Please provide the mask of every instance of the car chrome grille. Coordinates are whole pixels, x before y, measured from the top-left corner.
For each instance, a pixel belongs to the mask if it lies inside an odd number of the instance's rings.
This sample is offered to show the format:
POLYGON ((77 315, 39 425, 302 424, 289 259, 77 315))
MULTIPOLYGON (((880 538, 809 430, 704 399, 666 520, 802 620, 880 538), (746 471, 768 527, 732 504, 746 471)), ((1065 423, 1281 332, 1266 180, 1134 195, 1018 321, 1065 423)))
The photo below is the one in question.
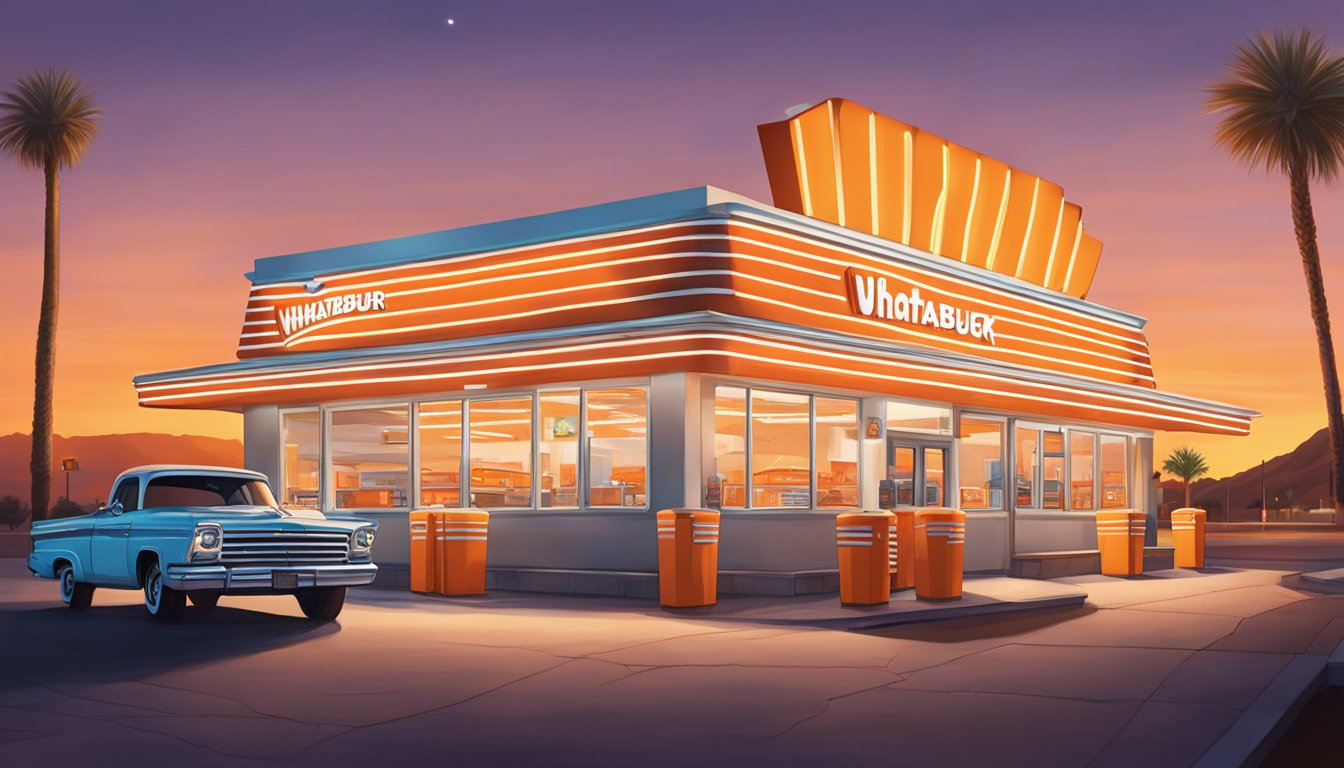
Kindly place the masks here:
POLYGON ((223 535, 220 563, 227 565, 292 565, 346 563, 349 559, 350 536, 343 532, 315 531, 248 531, 226 530, 223 535))

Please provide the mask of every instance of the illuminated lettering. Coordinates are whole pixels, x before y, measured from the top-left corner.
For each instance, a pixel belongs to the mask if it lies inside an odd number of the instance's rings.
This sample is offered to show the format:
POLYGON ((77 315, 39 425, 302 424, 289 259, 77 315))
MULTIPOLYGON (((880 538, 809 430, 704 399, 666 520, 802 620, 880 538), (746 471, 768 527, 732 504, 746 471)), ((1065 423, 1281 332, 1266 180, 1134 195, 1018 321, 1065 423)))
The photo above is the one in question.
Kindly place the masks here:
POLYGON ((854 268, 846 272, 846 284, 850 289, 850 308, 858 315, 945 330, 984 341, 991 345, 995 344, 993 329, 995 317, 983 312, 973 311, 921 295, 919 288, 912 287, 908 292, 890 290, 887 278, 863 274, 854 268))
MULTIPOLYGON (((384 292, 380 290, 362 292, 325 297, 300 304, 294 304, 276 308, 276 318, 282 334, 286 338, 316 323, 343 315, 357 315, 363 313, 386 310, 386 297, 384 292)), ((870 286, 873 278, 867 278, 870 286)))

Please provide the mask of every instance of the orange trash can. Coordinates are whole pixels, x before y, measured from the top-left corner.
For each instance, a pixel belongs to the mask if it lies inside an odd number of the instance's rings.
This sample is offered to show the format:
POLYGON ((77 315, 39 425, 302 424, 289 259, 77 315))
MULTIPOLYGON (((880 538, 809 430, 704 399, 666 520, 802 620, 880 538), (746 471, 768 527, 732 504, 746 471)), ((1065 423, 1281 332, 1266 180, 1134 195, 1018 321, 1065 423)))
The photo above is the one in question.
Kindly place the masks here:
POLYGON ((1174 566, 1180 568, 1192 568, 1199 569, 1205 567, 1205 542, 1207 515, 1206 510, 1195 508, 1181 508, 1171 512, 1171 524, 1174 548, 1174 566))
POLYGON ((477 595, 485 593, 489 514, 482 509, 455 509, 416 510, 411 513, 411 590, 449 595, 477 595))
POLYGON ((658 511, 656 515, 657 524, 660 602, 663 607, 693 607, 714 605, 717 601, 717 573, 720 513, 714 510, 678 508, 658 511))
POLYGON ((1144 537, 1146 522, 1144 513, 1132 510, 1098 511, 1096 523, 1102 575, 1133 576, 1143 573, 1144 537))
POLYGON ((894 519, 889 512, 867 512, 857 511, 839 514, 836 519, 836 531, 841 603, 845 605, 872 605, 886 603, 890 598, 891 575, 889 542, 894 519))
POLYGON ((914 588, 915 582, 915 510, 889 510, 893 516, 889 532, 890 573, 890 587, 892 591, 914 588))
POLYGON ((915 582, 916 596, 921 599, 944 600, 961 598, 963 585, 966 515, 959 510, 944 508, 925 508, 917 511, 914 516, 915 560, 915 582))

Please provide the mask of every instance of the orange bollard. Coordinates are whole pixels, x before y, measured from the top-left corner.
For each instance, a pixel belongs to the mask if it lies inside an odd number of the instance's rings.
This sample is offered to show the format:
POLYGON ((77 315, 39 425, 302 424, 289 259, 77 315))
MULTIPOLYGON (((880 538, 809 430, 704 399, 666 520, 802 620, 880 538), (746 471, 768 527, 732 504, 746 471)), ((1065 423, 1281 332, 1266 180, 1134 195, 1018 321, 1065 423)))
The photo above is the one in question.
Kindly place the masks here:
POLYGON ((841 603, 845 605, 873 605, 889 602, 891 579, 889 542, 893 518, 889 512, 844 512, 836 517, 836 531, 841 603))
POLYGON ((449 595, 477 595, 485 593, 489 513, 476 509, 415 510, 410 514, 411 537, 411 591, 431 592, 449 595))
POLYGON ((1145 513, 1129 510, 1116 511, 1102 511, 1097 513, 1097 532, 1102 574, 1114 576, 1133 576, 1143 573, 1145 513))
POLYGON ((914 514, 915 562, 915 582, 916 596, 921 599, 944 600, 962 598, 966 515, 958 510, 943 508, 924 508, 914 514))
POLYGON ((717 601, 717 572, 720 513, 710 509, 679 509, 660 510, 656 516, 657 523, 660 601, 664 607, 693 607, 714 605, 717 601))
POLYGON ((1199 569, 1205 567, 1205 542, 1207 515, 1206 510, 1194 508, 1181 508, 1171 512, 1171 525, 1173 536, 1175 567, 1199 569))
POLYGON ((417 510, 410 513, 410 591, 428 593, 437 591, 439 580, 437 570, 437 541, 429 532, 437 529, 437 516, 435 512, 417 510))
POLYGON ((892 591, 914 588, 915 582, 915 510, 890 510, 893 516, 889 533, 889 545, 891 569, 890 586, 892 591))

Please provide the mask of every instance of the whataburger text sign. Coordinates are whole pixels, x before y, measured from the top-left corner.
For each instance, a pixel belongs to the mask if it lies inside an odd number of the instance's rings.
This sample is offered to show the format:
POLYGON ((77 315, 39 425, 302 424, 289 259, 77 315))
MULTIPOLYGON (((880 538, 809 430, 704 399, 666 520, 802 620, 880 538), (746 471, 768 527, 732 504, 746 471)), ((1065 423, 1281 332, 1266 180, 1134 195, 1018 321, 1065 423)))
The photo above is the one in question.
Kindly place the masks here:
POLYGON ((996 316, 984 312, 972 311, 922 295, 918 287, 910 287, 908 291, 902 291, 885 277, 850 267, 845 273, 845 283, 851 309, 857 315, 912 325, 924 326, 951 332, 983 341, 995 346, 994 327, 996 316))
POLYGON ((277 325, 282 337, 286 339, 301 330, 315 324, 335 317, 380 312, 386 309, 386 295, 381 289, 354 293, 350 293, 298 301, 275 307, 277 325))

